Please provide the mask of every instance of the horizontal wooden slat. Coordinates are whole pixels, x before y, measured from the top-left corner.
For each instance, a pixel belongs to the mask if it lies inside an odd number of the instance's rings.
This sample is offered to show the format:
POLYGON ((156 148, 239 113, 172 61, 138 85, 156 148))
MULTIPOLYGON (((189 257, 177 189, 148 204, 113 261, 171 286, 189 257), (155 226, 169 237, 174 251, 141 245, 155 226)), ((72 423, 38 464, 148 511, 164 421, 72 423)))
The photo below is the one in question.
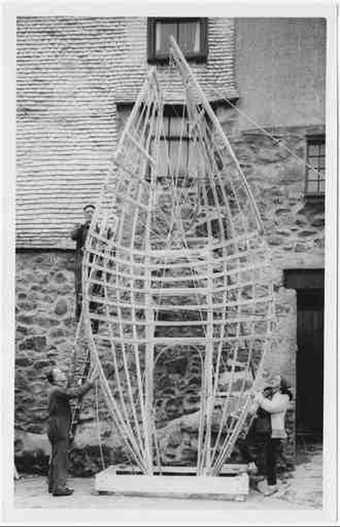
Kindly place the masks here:
MULTIPOLYGON (((171 304, 155 303, 151 306, 154 311, 178 311, 182 310, 187 311, 204 311, 213 309, 214 311, 225 310, 229 308, 248 307, 256 306, 258 304, 268 304, 274 301, 271 295, 263 297, 255 297, 248 300, 230 301, 226 301, 223 303, 213 303, 211 307, 208 303, 204 304, 201 300, 195 304, 171 304)), ((131 309, 145 309, 146 305, 140 302, 132 302, 130 303, 117 300, 113 303, 111 303, 112 307, 119 307, 131 309)), ((104 299, 99 296, 89 296, 85 297, 90 301, 98 303, 104 303, 104 299)), ((106 299, 105 304, 110 304, 106 299)))
MULTIPOLYGON (((225 342, 223 343, 234 342, 252 343, 255 341, 265 341, 270 338, 270 333, 267 334, 262 334, 242 335, 234 337, 230 337, 226 336, 213 338, 203 337, 155 337, 151 339, 141 338, 135 339, 126 335, 119 337, 115 337, 98 334, 94 335, 95 340, 104 340, 119 344, 119 343, 126 344, 141 345, 149 343, 153 345, 160 345, 158 344, 167 345, 179 344, 186 345, 201 345, 205 347, 210 343, 218 343, 225 342)), ((95 320, 100 320, 102 317, 90 315, 95 320)))
MULTIPOLYGON (((197 474, 197 466, 153 466, 153 474, 197 474)), ((220 475, 229 474, 236 474, 243 473, 247 472, 247 464, 235 463, 228 464, 224 464, 220 472, 220 475)), ((130 474, 136 473, 137 474, 142 472, 139 467, 131 465, 113 465, 111 470, 117 474, 123 473, 130 474)))

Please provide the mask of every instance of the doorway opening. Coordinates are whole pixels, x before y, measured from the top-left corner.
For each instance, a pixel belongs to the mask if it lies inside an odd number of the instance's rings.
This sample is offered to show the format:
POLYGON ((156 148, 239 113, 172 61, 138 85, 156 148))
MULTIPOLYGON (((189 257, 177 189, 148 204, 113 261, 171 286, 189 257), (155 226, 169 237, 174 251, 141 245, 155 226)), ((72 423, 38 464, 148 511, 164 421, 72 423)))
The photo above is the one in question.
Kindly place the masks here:
POLYGON ((297 343, 296 366, 296 435, 321 440, 323 429, 323 360, 324 306, 324 269, 303 270, 293 270, 285 271, 285 283, 286 287, 295 289, 297 293, 297 343))

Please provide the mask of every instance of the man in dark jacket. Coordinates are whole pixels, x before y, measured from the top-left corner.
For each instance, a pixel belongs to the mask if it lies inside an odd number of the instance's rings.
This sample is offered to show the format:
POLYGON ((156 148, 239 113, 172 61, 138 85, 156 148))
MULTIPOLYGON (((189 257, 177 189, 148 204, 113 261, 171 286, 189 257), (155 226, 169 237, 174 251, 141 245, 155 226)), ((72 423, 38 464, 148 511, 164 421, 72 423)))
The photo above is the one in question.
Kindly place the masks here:
POLYGON ((85 383, 77 388, 72 389, 67 387, 67 377, 59 368, 55 367, 47 374, 47 379, 51 385, 51 389, 48 396, 48 427, 47 432, 48 438, 51 444, 52 451, 49 468, 48 479, 48 490, 55 496, 64 496, 72 494, 73 490, 68 488, 66 484, 68 472, 68 458, 69 440, 71 421, 71 408, 69 402, 71 398, 78 398, 84 395, 93 387, 93 374, 91 381, 85 383))
POLYGON ((85 222, 82 224, 77 224, 71 232, 70 236, 72 240, 76 241, 75 264, 75 280, 76 302, 76 320, 79 320, 80 315, 81 311, 82 301, 82 264, 84 249, 85 244, 92 218, 95 208, 95 206, 91 204, 86 204, 83 210, 84 212, 85 222))

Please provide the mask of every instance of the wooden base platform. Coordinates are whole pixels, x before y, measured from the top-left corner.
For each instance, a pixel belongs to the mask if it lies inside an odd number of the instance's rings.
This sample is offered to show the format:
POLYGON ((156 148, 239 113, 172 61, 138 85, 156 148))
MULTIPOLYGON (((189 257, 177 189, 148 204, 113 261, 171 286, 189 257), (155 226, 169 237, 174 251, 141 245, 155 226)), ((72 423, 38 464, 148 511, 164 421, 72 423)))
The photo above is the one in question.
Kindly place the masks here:
POLYGON ((161 474, 157 473, 151 476, 135 473, 119 473, 119 466, 111 466, 96 475, 95 480, 95 490, 100 494, 113 494, 117 495, 151 497, 216 499, 223 500, 231 500, 244 501, 249 492, 249 479, 248 474, 244 471, 232 474, 227 468, 225 474, 217 477, 188 475, 193 469, 189 467, 164 467, 161 474))

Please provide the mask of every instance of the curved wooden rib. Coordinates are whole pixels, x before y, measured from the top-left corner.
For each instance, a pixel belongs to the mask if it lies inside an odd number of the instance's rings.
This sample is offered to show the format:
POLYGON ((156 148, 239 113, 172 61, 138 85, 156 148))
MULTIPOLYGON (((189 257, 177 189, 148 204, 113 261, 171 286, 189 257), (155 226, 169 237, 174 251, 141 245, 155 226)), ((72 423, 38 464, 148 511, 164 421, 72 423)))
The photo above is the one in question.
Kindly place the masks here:
POLYGON ((228 140, 176 43, 172 41, 171 48, 178 75, 183 84, 183 113, 178 131, 177 158, 164 149, 165 125, 162 90, 154 69, 150 71, 125 127, 104 185, 90 228, 84 259, 83 314, 86 320, 86 334, 93 358, 98 365, 102 388, 114 425, 118 428, 130 457, 145 473, 152 474, 154 463, 161 464, 162 453, 158 443, 153 402, 155 351, 177 348, 198 350, 203 361, 200 412, 198 434, 197 474, 216 475, 232 450, 246 419, 249 405, 250 369, 255 370, 255 384, 260 375, 266 351, 272 345, 275 320, 270 255, 264 239, 262 222, 248 184, 228 140), (181 165, 181 155, 189 142, 192 156, 184 174, 181 165), (99 323, 99 331, 94 333, 90 327, 93 322, 99 323))

